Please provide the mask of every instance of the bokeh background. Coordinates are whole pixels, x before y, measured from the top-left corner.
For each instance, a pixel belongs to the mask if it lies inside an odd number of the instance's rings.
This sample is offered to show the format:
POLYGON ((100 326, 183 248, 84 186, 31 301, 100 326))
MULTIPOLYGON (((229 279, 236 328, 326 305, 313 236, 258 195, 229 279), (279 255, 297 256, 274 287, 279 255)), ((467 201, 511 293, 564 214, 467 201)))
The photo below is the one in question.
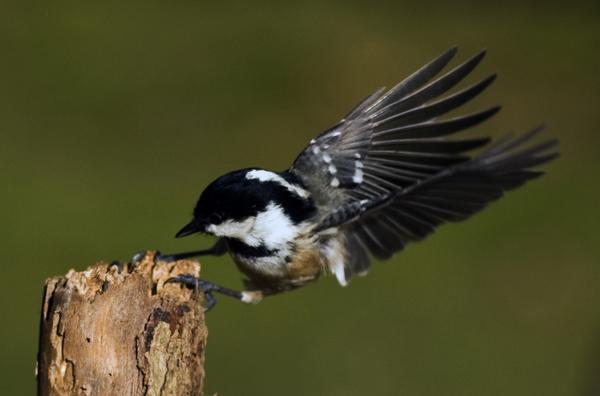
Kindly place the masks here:
MULTIPOLYGON (((364 96, 381 85, 390 86, 453 44, 460 45, 459 61, 486 46, 489 55, 468 82, 498 71, 500 79, 466 111, 503 103, 503 112, 473 132, 495 136, 511 131, 522 131, 546 120, 549 136, 560 137, 562 158, 548 167, 548 175, 516 192, 468 222, 444 227, 424 243, 413 245, 389 262, 375 264, 369 277, 356 279, 344 290, 331 278, 251 307, 223 298, 209 317, 206 394, 233 395, 600 395, 600 242, 599 233, 600 97, 600 13, 597 5, 572 2, 398 1, 378 2, 335 1, 282 3, 173 1, 117 2, 3 2, 0 8, 0 219, 1 263, 0 394, 34 395, 39 309, 44 278, 105 259, 128 258, 135 250, 154 249, 171 252, 208 246, 209 238, 173 239, 174 233, 187 221, 198 193, 208 182, 226 171, 251 165, 283 170, 313 136, 334 123, 364 96)), ((226 285, 240 286, 240 277, 228 258, 205 258, 203 276, 226 285)))

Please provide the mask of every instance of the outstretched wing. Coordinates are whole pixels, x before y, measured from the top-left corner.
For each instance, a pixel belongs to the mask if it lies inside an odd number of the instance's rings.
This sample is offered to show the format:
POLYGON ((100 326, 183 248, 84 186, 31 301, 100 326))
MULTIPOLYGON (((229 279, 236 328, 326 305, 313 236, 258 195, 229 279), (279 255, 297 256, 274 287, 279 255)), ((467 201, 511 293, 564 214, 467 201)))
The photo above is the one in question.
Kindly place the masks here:
POLYGON ((549 140, 528 147, 528 142, 541 131, 542 126, 526 134, 494 144, 469 161, 448 168, 422 181, 378 199, 368 201, 369 207, 352 217, 337 224, 344 230, 350 255, 356 255, 357 259, 350 262, 346 270, 347 277, 356 272, 366 272, 369 263, 366 251, 381 259, 387 258, 404 247, 409 242, 421 240, 434 231, 436 227, 444 223, 464 220, 486 207, 489 203, 498 199, 507 191, 517 188, 529 180, 539 177, 544 173, 535 168, 557 157, 558 153, 553 150, 558 140, 549 140))
POLYGON ((365 99, 335 126, 315 138, 296 159, 291 170, 302 178, 316 198, 324 203, 334 200, 374 198, 411 185, 432 175, 449 166, 457 164, 469 158, 462 153, 488 143, 488 138, 449 140, 447 136, 482 122, 497 112, 499 107, 464 116, 442 120, 435 118, 460 106, 480 93, 494 81, 494 74, 456 93, 437 99, 453 87, 472 71, 485 55, 483 51, 435 80, 430 82, 453 58, 457 51, 454 47, 427 64, 386 93, 381 89, 365 99))
POLYGON ((345 276, 367 271, 369 264, 368 253, 380 258, 387 258, 404 247, 408 242, 422 239, 443 222, 461 220, 480 210, 489 202, 539 174, 530 168, 554 158, 555 154, 547 152, 556 142, 548 142, 519 151, 538 130, 518 138, 498 143, 472 159, 464 153, 489 143, 489 138, 461 139, 448 139, 448 136, 482 122, 497 112, 499 107, 459 117, 440 120, 436 118, 460 106, 476 96, 494 81, 495 74, 453 94, 439 98, 472 71, 485 55, 482 51, 437 79, 433 79, 457 53, 454 47, 427 64, 386 93, 381 89, 365 99, 338 124, 311 141, 310 145, 297 157, 290 171, 300 176, 319 204, 332 205, 337 209, 321 220, 319 231, 340 226, 343 230, 349 255, 345 276))

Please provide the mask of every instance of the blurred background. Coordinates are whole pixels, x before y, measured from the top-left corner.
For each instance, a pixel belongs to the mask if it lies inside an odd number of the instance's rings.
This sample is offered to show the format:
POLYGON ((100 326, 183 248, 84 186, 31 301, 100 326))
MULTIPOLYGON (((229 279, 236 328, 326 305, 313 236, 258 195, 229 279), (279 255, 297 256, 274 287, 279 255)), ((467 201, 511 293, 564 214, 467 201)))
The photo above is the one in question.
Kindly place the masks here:
MULTIPOLYGON (((209 317, 206 394, 233 395, 600 395, 600 275, 599 200, 600 7, 591 3, 397 1, 372 4, 344 1, 280 3, 253 2, 29 2, 2 3, 0 15, 0 176, 4 191, 0 195, 2 257, 1 274, 0 379, 3 395, 33 395, 40 303, 44 278, 75 268, 81 270, 98 260, 126 259, 141 248, 172 252, 208 246, 209 238, 173 239, 174 233, 188 220, 199 191, 214 178, 230 170, 254 165, 282 171, 313 136, 336 122, 363 97, 384 84, 389 87, 452 45, 460 45, 459 62, 485 46, 490 53, 466 83, 499 72, 499 80, 463 112, 499 103, 504 106, 499 116, 467 133, 496 135, 528 129, 546 120, 549 136, 560 137, 562 158, 546 168, 549 174, 508 196, 468 222, 443 227, 424 243, 412 245, 389 262, 375 264, 368 277, 356 279, 343 290, 331 276, 303 289, 249 307, 223 297, 209 317)), ((203 276, 224 285, 240 287, 240 277, 229 258, 204 258, 203 276)))

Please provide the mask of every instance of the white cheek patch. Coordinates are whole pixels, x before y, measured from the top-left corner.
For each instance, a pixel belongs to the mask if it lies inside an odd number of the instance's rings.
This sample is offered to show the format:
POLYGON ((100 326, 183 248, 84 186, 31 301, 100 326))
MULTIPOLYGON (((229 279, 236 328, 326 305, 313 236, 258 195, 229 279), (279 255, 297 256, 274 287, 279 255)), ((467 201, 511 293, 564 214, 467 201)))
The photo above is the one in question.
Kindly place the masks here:
POLYGON ((282 177, 276 173, 264 170, 251 170, 246 173, 245 177, 249 180, 254 179, 258 180, 262 182, 268 181, 272 181, 277 183, 284 187, 288 190, 298 195, 303 198, 307 198, 309 196, 309 192, 302 188, 298 186, 292 184, 287 181, 282 177))
POLYGON ((250 217, 240 222, 229 220, 217 225, 212 224, 207 227, 207 231, 218 237, 226 237, 233 238, 242 239, 249 233, 253 226, 255 221, 255 217, 250 217))
POLYGON ((300 231, 300 227, 294 224, 288 216, 286 215, 281 207, 271 202, 264 211, 259 213, 256 217, 254 225, 246 242, 250 246, 256 246, 262 242, 268 249, 277 250, 284 248, 288 242, 293 241, 298 235, 300 231), (253 245, 250 242, 258 244, 253 245))
POLYGON ((229 220, 217 225, 209 225, 206 230, 216 236, 222 237, 235 238, 240 240, 250 246, 255 247, 263 245, 270 250, 287 251, 288 243, 294 240, 300 233, 302 227, 293 223, 280 206, 271 202, 264 211, 257 214, 242 221, 235 221, 229 220))

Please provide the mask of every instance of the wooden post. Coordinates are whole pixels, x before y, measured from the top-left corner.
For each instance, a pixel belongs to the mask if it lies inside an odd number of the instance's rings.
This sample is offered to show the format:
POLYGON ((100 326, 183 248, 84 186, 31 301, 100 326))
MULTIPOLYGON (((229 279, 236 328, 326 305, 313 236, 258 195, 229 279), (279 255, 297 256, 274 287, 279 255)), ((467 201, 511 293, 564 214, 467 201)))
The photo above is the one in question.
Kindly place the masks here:
POLYGON ((181 261, 173 263, 155 262, 151 252, 134 269, 129 265, 122 269, 103 263, 99 263, 81 272, 70 271, 66 276, 50 278, 46 282, 41 319, 37 373, 38 395, 121 395, 125 396, 202 395, 204 372, 204 351, 207 335, 202 304, 202 294, 187 289, 177 284, 165 284, 166 279, 186 272, 199 277, 200 265, 192 261, 181 261))

